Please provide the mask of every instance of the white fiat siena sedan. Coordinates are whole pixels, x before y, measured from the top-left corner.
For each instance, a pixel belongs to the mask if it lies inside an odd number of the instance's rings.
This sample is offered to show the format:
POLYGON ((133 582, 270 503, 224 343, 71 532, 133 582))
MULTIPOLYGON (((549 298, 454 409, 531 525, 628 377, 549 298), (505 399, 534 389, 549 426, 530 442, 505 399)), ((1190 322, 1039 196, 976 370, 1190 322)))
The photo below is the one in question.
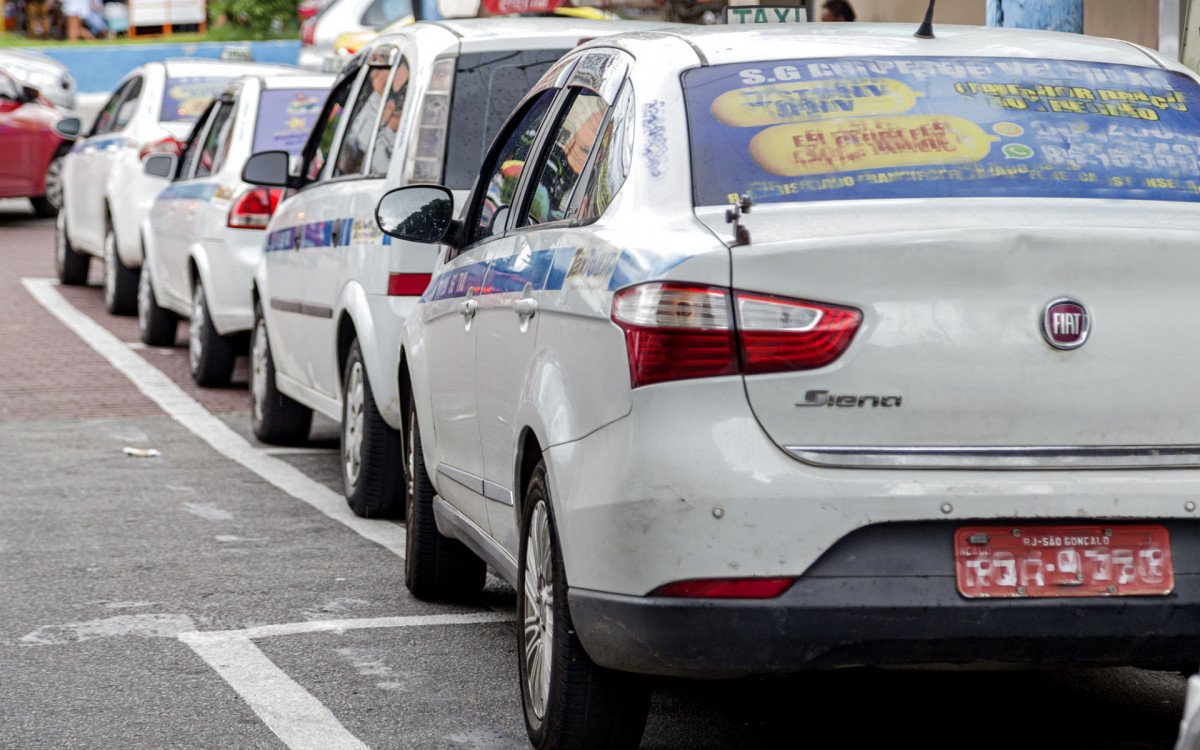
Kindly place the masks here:
POLYGON ((301 75, 250 75, 231 84, 207 107, 183 147, 183 156, 159 155, 146 159, 146 173, 171 179, 153 203, 141 229, 144 257, 138 292, 138 316, 142 342, 159 346, 174 344, 178 318, 189 318, 189 360, 195 382, 207 386, 228 384, 236 358, 253 323, 252 276, 261 259, 266 227, 284 192, 281 188, 263 188, 241 181, 242 166, 255 151, 278 149, 296 157, 303 146, 326 98, 333 76, 301 75))
POLYGON ((518 589, 520 681, 529 735, 538 748, 635 745, 647 714, 643 674, 714 678, 847 665, 957 663, 1192 664, 1200 650, 1200 389, 1196 389, 1200 215, 1200 84, 1180 65, 1129 44, 1079 36, 954 27, 917 39, 911 27, 709 29, 614 36, 585 45, 548 71, 501 130, 459 219, 446 189, 406 186, 381 200, 379 225, 396 237, 445 245, 431 284, 403 328, 401 355, 409 450, 407 583, 419 597, 447 597, 479 589, 484 560, 518 589))
POLYGON ((267 230, 264 258, 256 274, 254 293, 259 313, 251 348, 251 416, 256 437, 270 443, 307 438, 313 410, 340 421, 344 493, 352 510, 367 517, 401 512, 403 497, 399 346, 400 326, 428 284, 438 253, 426 244, 396 243, 379 231, 374 208, 385 191, 403 184, 442 182, 465 197, 493 136, 518 101, 554 62, 584 40, 616 32, 659 27, 663 24, 548 19, 489 19, 414 24, 379 37, 349 62, 337 80, 301 156, 300 175, 288 176, 286 156, 278 151, 256 154, 245 167, 248 182, 297 190, 280 205, 267 230))

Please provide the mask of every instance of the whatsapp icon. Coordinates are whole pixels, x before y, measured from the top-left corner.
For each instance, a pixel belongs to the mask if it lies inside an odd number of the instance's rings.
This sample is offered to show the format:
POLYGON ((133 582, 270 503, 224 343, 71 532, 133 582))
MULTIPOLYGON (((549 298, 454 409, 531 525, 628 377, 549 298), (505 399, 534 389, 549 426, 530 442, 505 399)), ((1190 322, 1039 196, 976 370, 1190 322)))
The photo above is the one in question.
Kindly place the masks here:
POLYGON ((1003 152, 1006 157, 1012 159, 1030 159, 1034 154, 1034 149, 1024 144, 1014 143, 1003 146, 1003 152))

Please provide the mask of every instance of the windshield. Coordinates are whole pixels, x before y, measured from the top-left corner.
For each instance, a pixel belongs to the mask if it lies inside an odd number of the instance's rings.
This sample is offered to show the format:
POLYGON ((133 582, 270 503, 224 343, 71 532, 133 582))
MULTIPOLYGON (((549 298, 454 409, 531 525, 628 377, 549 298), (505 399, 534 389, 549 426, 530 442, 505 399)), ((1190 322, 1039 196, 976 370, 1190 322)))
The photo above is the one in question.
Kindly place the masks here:
POLYGON ((1165 70, 1110 64, 995 58, 928 58, 844 58, 762 62, 691 69, 683 77, 691 140, 694 198, 697 205, 725 204, 747 194, 756 202, 945 197, 1060 197, 1200 201, 1200 129, 1196 118, 1200 89, 1191 78, 1165 70))
POLYGON ((252 153, 274 150, 284 150, 294 156, 300 153, 329 93, 328 89, 273 89, 262 92, 260 100, 252 153))
POLYGON ((165 84, 160 118, 160 122, 188 122, 196 120, 203 112, 211 100, 221 92, 229 83, 231 79, 225 78, 180 77, 167 80, 165 84))
POLYGON ((488 148, 502 125, 524 96, 537 82, 548 68, 569 50, 562 49, 513 52, 464 54, 458 59, 448 137, 444 184, 452 189, 465 190, 472 186, 488 148))

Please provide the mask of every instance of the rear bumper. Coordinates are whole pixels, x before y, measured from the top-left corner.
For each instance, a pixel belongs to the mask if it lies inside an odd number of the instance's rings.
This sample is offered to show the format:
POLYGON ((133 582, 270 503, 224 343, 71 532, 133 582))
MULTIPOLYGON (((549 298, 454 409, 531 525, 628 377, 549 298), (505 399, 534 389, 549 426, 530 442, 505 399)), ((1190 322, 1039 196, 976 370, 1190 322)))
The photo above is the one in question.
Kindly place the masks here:
POLYGON ((732 601, 720 602, 625 596, 573 589, 568 593, 572 617, 583 646, 595 662, 610 669, 646 674, 698 678, 729 678, 755 674, 784 674, 815 668, 862 665, 1001 662, 1022 664, 1163 665, 1193 664, 1200 650, 1200 575, 1181 575, 1176 577, 1176 594, 1163 598, 1055 600, 964 600, 956 593, 954 579, 919 577, 802 579, 777 599, 762 602, 732 601))
POLYGON ((1036 599, 964 599, 957 591, 953 562, 953 521, 871 525, 844 537, 777 599, 724 601, 619 595, 574 588, 568 592, 572 618, 583 645, 594 661, 609 668, 645 674, 706 678, 785 673, 838 666, 992 662, 1115 665, 1193 665, 1200 653, 1200 522, 1168 522, 1175 573, 1175 590, 1169 596, 1036 599))

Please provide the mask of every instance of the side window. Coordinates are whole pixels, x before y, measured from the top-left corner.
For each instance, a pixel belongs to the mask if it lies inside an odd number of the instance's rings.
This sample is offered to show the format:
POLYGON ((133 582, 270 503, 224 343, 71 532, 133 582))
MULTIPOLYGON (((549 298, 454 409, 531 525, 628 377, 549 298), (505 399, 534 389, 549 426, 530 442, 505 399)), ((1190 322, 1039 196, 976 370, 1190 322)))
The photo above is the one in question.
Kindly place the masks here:
POLYGON ((357 76, 349 74, 331 94, 323 110, 317 125, 306 148, 306 158, 302 174, 306 182, 312 182, 319 179, 324 166, 329 158, 334 138, 343 115, 350 91, 357 76))
POLYGON ((209 176, 218 166, 216 162, 223 138, 227 136, 226 124, 232 111, 232 106, 228 104, 219 104, 211 117, 204 143, 199 153, 195 174, 196 178, 209 176))
POLYGON ((608 107, 603 98, 591 92, 579 90, 566 108, 548 145, 537 180, 531 185, 532 193, 526 211, 525 224, 532 225, 572 218, 567 215, 573 195, 597 138, 608 107))
POLYGON ((231 113, 224 126, 220 139, 216 160, 213 169, 214 172, 220 170, 225 163, 232 145, 233 139, 233 134, 237 126, 239 104, 235 102, 234 104, 230 105, 231 113))
POLYGON ((579 208, 578 219, 584 222, 594 221, 602 215, 623 184, 630 171, 633 159, 634 107, 632 87, 627 83, 614 106, 612 115, 600 139, 591 171, 579 208))
POLYGON ((368 174, 382 176, 387 173, 395 147, 397 135, 404 108, 410 72, 407 62, 402 59, 398 65, 391 82, 388 96, 383 105, 368 174))
POLYGON ((498 139, 503 145, 494 153, 494 157, 483 172, 471 213, 469 223, 471 234, 468 245, 491 236, 498 229, 502 229, 510 205, 513 201, 519 180, 543 120, 557 91, 550 89, 543 92, 534 100, 514 127, 501 133, 498 139))
POLYGON ((365 168, 367 156, 372 143, 384 100, 388 95, 388 81, 390 74, 390 69, 386 67, 371 67, 368 71, 350 114, 332 173, 333 177, 362 174, 365 168))
POLYGON ((112 131, 116 118, 117 112, 123 98, 133 85, 133 81, 128 81, 115 92, 106 103, 98 115, 89 135, 99 135, 106 134, 112 131))
POLYGON ((129 90, 122 100, 116 114, 112 130, 119 131, 125 128, 132 118, 138 105, 142 90, 143 81, 141 77, 132 80, 129 90))
POLYGON ((194 171, 208 131, 208 126, 220 104, 213 101, 198 119, 183 149, 180 161, 180 166, 177 172, 177 179, 192 179, 194 171))

